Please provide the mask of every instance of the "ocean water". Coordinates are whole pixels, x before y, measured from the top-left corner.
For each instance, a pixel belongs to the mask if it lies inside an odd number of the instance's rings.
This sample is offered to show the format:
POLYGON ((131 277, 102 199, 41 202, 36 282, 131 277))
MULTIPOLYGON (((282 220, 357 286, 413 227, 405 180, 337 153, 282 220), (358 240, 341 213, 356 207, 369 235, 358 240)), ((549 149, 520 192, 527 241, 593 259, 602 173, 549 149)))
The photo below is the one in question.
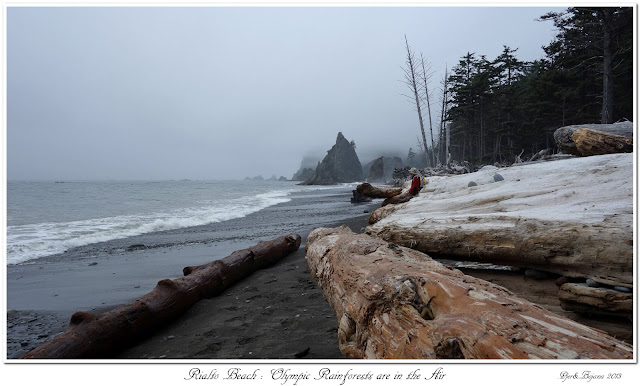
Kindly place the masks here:
POLYGON ((347 185, 337 187, 301 186, 289 181, 115 181, 37 182, 7 181, 7 265, 26 263, 39 258, 63 253, 70 249, 120 239, 172 230, 186 229, 243 218, 270 207, 287 202, 300 195, 310 198, 348 192, 353 186, 347 185))

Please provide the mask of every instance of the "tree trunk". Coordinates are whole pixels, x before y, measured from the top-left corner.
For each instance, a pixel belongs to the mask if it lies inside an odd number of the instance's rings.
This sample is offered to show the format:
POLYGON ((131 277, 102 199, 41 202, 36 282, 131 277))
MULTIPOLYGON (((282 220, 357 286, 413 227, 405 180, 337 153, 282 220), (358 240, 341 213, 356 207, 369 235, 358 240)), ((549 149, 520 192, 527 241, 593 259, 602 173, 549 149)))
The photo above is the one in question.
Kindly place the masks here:
POLYGON ((433 133, 432 117, 431 113, 429 92, 428 89, 428 77, 426 72, 424 59, 421 54, 421 60, 423 76, 424 86, 424 92, 426 97, 426 101, 428 113, 429 121, 429 127, 430 129, 432 157, 429 158, 432 160, 432 167, 436 167, 437 165, 435 150, 435 145, 433 133))
POLYGON ((518 297, 504 288, 444 266, 422 253, 395 245, 374 237, 355 234, 345 226, 338 228, 318 228, 309 235, 306 247, 307 259, 312 275, 318 282, 326 298, 335 311, 339 322, 338 333, 340 350, 347 358, 392 359, 633 359, 633 350, 631 346, 604 333, 562 317, 518 297))
POLYGON ((200 299, 216 296, 231 285, 259 269, 265 268, 298 249, 301 242, 300 235, 292 234, 269 241, 261 242, 252 247, 234 252, 225 258, 199 266, 185 267, 183 271, 184 276, 174 280, 166 279, 159 281, 154 290, 131 303, 100 314, 77 312, 72 315, 70 326, 61 334, 25 354, 21 359, 55 359, 106 358, 148 336, 179 316, 200 299))
POLYGON ((446 144, 445 123, 446 114, 447 106, 447 89, 448 85, 447 81, 448 75, 448 70, 449 69, 445 68, 445 73, 443 83, 442 107, 441 112, 440 122, 439 145, 439 156, 441 164, 448 166, 447 160, 448 148, 446 144))
POLYGON ((408 44, 408 41, 405 34, 405 38, 407 53, 407 69, 405 69, 405 82, 412 92, 414 97, 418 114, 424 149, 423 157, 428 164, 429 161, 426 153, 427 149, 426 135, 425 133, 424 124, 419 96, 419 89, 416 71, 416 65, 414 56, 408 44))
POLYGON ((603 39, 603 91, 602 102, 601 123, 604 124, 611 123, 613 119, 613 93, 614 79, 612 61, 613 63, 613 54, 611 49, 612 37, 611 29, 613 22, 612 8, 601 8, 599 11, 602 17, 603 39))

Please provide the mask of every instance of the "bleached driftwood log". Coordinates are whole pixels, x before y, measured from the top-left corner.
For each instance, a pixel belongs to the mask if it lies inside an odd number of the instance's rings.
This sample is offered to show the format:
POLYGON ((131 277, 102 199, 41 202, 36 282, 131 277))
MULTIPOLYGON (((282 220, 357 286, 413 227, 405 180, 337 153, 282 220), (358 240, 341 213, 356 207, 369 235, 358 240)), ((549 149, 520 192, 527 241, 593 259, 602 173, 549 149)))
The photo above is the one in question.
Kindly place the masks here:
POLYGON ((633 152, 633 139, 622 136, 591 129, 582 128, 577 130, 572 134, 572 138, 575 144, 577 150, 581 155, 586 156, 619 153, 628 153, 633 152))
POLYGON ((589 129, 633 139, 633 123, 628 121, 611 124, 588 124, 564 126, 558 129, 554 132, 554 139, 560 150, 567 154, 580 155, 584 155, 576 148, 576 144, 572 136, 574 132, 580 129, 589 129))
POLYGON ((167 279, 161 280, 151 292, 131 303, 100 314, 77 312, 72 315, 70 326, 61 334, 25 354, 21 359, 56 359, 105 358, 141 340, 176 318, 201 299, 215 296, 231 285, 259 269, 265 268, 298 249, 302 238, 295 233, 269 241, 261 242, 252 247, 234 252, 225 258, 202 265, 183 268, 184 276, 173 280, 167 279))
POLYGON ((348 358, 386 359, 407 358, 432 359, 436 358, 497 359, 567 359, 594 358, 632 359, 632 347, 601 332, 557 315, 518 297, 504 288, 463 274, 457 270, 445 267, 422 253, 369 236, 355 234, 345 226, 338 228, 318 228, 309 235, 306 247, 307 260, 313 277, 318 281, 326 298, 335 311, 339 322, 338 336, 340 350, 348 358))
POLYGON ((356 189, 358 192, 365 196, 373 198, 387 198, 395 196, 402 193, 402 187, 380 186, 374 186, 368 183, 362 183, 357 186, 356 189))
POLYGON ((633 154, 614 154, 599 156, 569 159, 498 169, 503 181, 494 182, 495 170, 480 171, 468 175, 445 177, 431 177, 429 185, 434 192, 424 192, 407 203, 378 209, 371 214, 367 232, 391 242, 430 254, 445 255, 463 260, 471 260, 538 269, 573 278, 590 278, 602 284, 629 287, 633 285, 633 154), (477 181, 478 186, 466 187, 470 180, 477 181))
POLYGON ((561 301, 562 308, 566 310, 586 313, 612 316, 622 316, 631 318, 633 313, 633 297, 632 293, 627 293, 608 288, 594 288, 590 287, 585 284, 571 283, 565 283, 560 288, 558 296, 561 301))

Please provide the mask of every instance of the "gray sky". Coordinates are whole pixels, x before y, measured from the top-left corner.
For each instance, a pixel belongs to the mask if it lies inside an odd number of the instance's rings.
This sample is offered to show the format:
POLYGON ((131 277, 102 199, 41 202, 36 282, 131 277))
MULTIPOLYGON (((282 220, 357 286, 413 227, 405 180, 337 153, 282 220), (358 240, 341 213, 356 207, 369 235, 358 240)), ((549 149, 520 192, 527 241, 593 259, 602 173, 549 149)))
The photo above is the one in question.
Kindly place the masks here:
POLYGON ((554 35, 552 23, 534 20, 556 7, 336 7, 275 7, 269 8, 177 7, 9 7, 7 15, 7 179, 221 179, 260 175, 292 177, 304 155, 324 156, 340 130, 348 140, 354 140, 363 165, 387 148, 405 158, 409 147, 417 148, 418 122, 414 107, 401 94, 406 93, 401 66, 405 59, 404 34, 416 53, 423 52, 434 72, 431 85, 437 103, 444 66, 452 67, 469 51, 494 59, 506 45, 518 49, 516 56, 523 61, 543 58, 542 46, 550 43, 554 35))

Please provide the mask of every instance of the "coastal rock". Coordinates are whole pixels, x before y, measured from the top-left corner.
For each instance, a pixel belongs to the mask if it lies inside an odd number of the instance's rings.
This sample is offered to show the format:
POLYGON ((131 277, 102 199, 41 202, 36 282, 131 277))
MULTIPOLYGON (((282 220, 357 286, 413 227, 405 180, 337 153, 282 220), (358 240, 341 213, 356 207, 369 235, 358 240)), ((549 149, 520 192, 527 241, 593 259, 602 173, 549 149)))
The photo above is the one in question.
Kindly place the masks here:
POLYGON ((355 151, 354 145, 348 141, 340 132, 337 137, 336 143, 328 152, 322 161, 317 166, 312 176, 303 183, 305 185, 330 185, 338 183, 348 183, 362 180, 362 166, 355 151))
MULTIPOLYGON (((567 159, 500 169, 505 180, 499 183, 488 183, 472 189, 466 189, 469 178, 465 176, 431 177, 429 181, 430 190, 391 210, 375 210, 369 218, 376 222, 367 228, 367 232, 394 243, 424 252, 459 258, 540 270, 573 278, 591 278, 605 285, 631 286, 633 282, 633 154, 613 154, 609 155, 567 159)), ((485 181, 490 180, 495 171, 478 171, 472 176, 474 180, 485 181)))
POLYGON ((385 181, 389 181, 393 178, 393 174, 395 170, 404 166, 404 164, 401 158, 397 156, 392 157, 384 157, 384 169, 385 181))
POLYGON ((300 164, 299 170, 295 173, 291 179, 293 181, 304 181, 311 177, 319 160, 318 158, 310 156, 304 156, 300 164))
POLYGON ((562 308, 566 310, 584 313, 597 314, 611 316, 631 317, 633 313, 633 297, 632 293, 621 292, 613 289, 599 287, 592 287, 582 283, 565 283, 560 288, 558 297, 561 301, 562 308))
POLYGON ((383 167, 384 181, 390 181, 395 177, 393 177, 396 169, 401 169, 405 166, 401 158, 397 156, 382 156, 377 159, 372 161, 368 163, 363 166, 363 176, 368 176, 370 172, 372 165, 381 157, 383 161, 383 167))
POLYGON ((386 183, 384 172, 384 159, 385 158, 381 157, 373 161, 367 176, 367 182, 372 183, 386 183))
POLYGON ((594 280, 589 278, 590 279, 586 279, 586 285, 589 287, 596 288, 600 287, 600 284, 594 280))
POLYGON ((633 358, 633 347, 604 333, 560 316, 516 296, 505 288, 464 274, 458 270, 446 267, 420 252, 373 237, 354 234, 347 226, 336 228, 318 228, 310 233, 305 249, 311 274, 321 287, 325 297, 336 313, 340 351, 348 358, 381 359, 601 359, 609 358, 628 359, 633 358))
POLYGON ((316 169, 310 168, 301 168, 295 173, 291 179, 293 181, 304 181, 310 178, 313 174, 315 170, 316 169))
POLYGON ((586 124, 565 126, 557 129, 554 133, 554 139, 559 149, 565 153, 575 155, 583 155, 577 148, 573 138, 573 133, 580 129, 589 129, 633 139, 633 123, 628 121, 611 124, 586 124))

